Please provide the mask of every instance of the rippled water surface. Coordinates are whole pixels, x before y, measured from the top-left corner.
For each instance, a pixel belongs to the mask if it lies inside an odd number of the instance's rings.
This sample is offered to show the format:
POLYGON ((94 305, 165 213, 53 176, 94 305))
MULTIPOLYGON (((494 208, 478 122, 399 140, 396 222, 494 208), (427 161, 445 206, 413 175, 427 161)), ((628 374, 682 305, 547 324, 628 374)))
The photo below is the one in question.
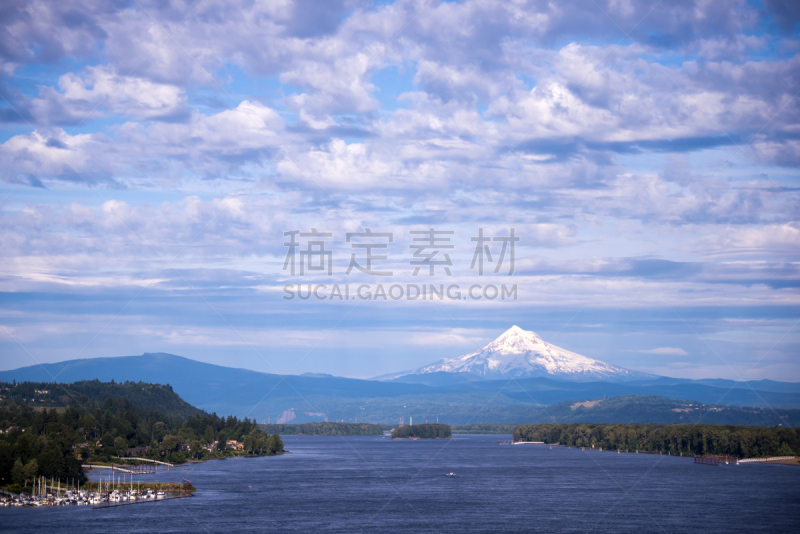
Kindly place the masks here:
POLYGON ((286 531, 319 532, 527 532, 531 531, 574 532, 797 532, 800 519, 800 468, 778 465, 700 466, 670 456, 623 454, 535 445, 497 446, 497 441, 511 436, 462 436, 446 441, 390 441, 381 437, 285 437, 288 454, 277 457, 212 461, 168 473, 143 476, 139 480, 179 481, 184 476, 200 490, 192 498, 95 510, 86 507, 30 508, 0 508, 0 530, 18 532, 201 532, 286 531))

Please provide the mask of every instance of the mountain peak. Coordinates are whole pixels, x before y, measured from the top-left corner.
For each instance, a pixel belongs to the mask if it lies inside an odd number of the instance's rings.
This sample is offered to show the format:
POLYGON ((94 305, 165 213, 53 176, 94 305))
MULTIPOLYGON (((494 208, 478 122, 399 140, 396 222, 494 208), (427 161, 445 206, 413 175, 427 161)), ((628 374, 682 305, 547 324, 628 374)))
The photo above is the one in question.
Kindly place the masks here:
POLYGON ((486 377, 525 377, 546 376, 573 379, 606 379, 625 378, 644 375, 639 373, 611 365, 561 348, 545 341, 537 334, 514 325, 479 351, 455 358, 445 358, 431 365, 416 370, 413 374, 440 372, 461 373, 471 373, 486 377))
POLYGON ((521 353, 541 348, 545 343, 541 337, 534 332, 525 330, 515 325, 506 331, 484 348, 484 351, 488 350, 492 352, 503 354, 521 353))

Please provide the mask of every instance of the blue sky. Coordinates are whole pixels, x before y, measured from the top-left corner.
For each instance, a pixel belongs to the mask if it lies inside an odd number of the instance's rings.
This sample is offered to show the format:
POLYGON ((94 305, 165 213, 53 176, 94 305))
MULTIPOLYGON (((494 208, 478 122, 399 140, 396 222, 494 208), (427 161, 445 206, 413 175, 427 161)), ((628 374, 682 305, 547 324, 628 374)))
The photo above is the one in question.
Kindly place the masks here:
MULTIPOLYGON (((477 350, 515 323, 555 344, 613 364, 668 376, 799 380, 800 258, 800 104, 800 11, 794 2, 616 1, 559 2, 425 1, 189 2, 18 2, 2 7, 0 47, 0 370, 69 359, 167 352, 219 364, 280 373, 324 372, 357 378, 374 376, 477 350), (517 285, 517 300, 284 300, 285 284, 366 284, 517 285), (286 231, 331 232, 332 273, 307 272, 301 277, 284 270, 286 231), (412 230, 451 230, 450 271, 414 275, 412 230), (490 236, 518 236, 514 275, 470 269, 479 228, 490 236), (366 254, 344 236, 367 229, 393 235, 380 266, 393 276, 346 273, 351 254, 366 254)), ((490 242, 497 261, 501 242, 490 242)))

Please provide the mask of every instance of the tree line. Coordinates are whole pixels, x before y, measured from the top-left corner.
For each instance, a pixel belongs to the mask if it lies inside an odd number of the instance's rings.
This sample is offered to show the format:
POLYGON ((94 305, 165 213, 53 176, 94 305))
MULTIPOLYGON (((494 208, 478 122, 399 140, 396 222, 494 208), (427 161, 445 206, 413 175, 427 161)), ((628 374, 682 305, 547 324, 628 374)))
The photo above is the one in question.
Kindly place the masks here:
POLYGON ((676 453, 703 455, 729 455, 743 458, 777 456, 792 456, 800 454, 800 433, 797 429, 782 427, 760 427, 717 425, 649 424, 541 424, 537 425, 522 425, 515 428, 513 436, 515 441, 540 441, 546 443, 585 447, 595 446, 615 450, 638 450, 648 452, 676 453))

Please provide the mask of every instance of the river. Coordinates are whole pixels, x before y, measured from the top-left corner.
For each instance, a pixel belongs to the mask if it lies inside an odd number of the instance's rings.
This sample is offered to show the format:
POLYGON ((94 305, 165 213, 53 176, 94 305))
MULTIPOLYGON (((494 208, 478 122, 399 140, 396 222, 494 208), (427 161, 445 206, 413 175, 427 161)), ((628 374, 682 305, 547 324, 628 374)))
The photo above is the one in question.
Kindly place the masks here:
POLYGON ((291 454, 251 459, 231 459, 194 464, 186 469, 133 478, 137 480, 179 481, 187 478, 199 489, 195 497, 97 510, 86 507, 0 508, 0 530, 18 532, 106 533, 111 532, 332 532, 606 532, 796 532, 800 515, 800 467, 774 465, 706 466, 667 456, 605 452, 536 445, 497 445, 497 441, 511 436, 458 436, 452 441, 391 441, 382 437, 325 437, 285 436, 284 443, 291 454))

